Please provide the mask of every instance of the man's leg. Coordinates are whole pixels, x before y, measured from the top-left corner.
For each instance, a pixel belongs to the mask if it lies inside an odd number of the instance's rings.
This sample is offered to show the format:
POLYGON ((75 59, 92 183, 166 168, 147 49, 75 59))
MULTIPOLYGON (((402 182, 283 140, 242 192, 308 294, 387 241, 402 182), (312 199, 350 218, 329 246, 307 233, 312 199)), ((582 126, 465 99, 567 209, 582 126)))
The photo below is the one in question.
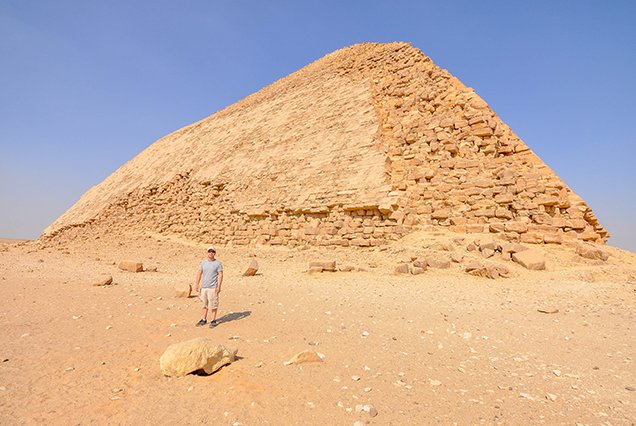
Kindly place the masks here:
POLYGON ((213 308, 212 310, 211 308, 212 317, 212 321, 215 321, 217 316, 217 308, 213 308))
POLYGON ((209 303, 207 299, 207 295, 204 289, 202 289, 201 288, 199 297, 203 305, 202 310, 201 318, 202 319, 197 322, 196 326, 202 326, 207 323, 207 319, 208 309, 209 303))

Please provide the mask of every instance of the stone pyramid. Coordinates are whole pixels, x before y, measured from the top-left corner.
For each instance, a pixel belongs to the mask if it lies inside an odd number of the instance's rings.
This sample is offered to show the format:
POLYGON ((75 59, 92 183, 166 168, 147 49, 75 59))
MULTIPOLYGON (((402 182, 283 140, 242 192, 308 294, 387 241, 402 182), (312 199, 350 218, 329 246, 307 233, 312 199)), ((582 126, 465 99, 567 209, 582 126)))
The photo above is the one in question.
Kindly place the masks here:
POLYGON ((81 197, 77 203, 44 231, 43 237, 73 238, 117 232, 137 234, 156 233, 221 244, 376 246, 397 239, 417 229, 444 229, 461 233, 490 232, 508 240, 532 243, 559 243, 568 239, 604 242, 609 236, 588 206, 511 131, 473 90, 467 87, 408 43, 363 43, 338 50, 209 117, 161 138, 81 197))

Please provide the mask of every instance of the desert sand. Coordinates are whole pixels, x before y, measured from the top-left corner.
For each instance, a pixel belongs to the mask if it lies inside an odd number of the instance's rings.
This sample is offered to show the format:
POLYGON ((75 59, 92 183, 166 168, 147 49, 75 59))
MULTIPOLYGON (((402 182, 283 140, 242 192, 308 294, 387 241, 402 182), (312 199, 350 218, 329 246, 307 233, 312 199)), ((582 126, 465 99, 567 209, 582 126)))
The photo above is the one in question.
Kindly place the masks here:
POLYGON ((214 329, 193 327, 201 312, 197 297, 175 298, 175 285, 195 282, 197 264, 204 258, 206 244, 153 234, 132 238, 115 235, 69 243, 3 241, 0 245, 0 425, 51 424, 328 424, 332 425, 374 424, 600 424, 627 425, 636 423, 636 255, 601 245, 610 256, 607 261, 584 259, 566 245, 544 245, 546 271, 530 271, 510 261, 488 259, 509 269, 509 278, 489 279, 468 275, 463 270, 467 261, 480 255, 465 249, 478 235, 418 232, 384 247, 356 248, 218 247, 218 257, 226 268, 219 313, 221 324, 214 329), (159 367, 159 357, 170 344, 204 336, 238 349, 238 360, 209 376, 164 377, 159 367), (394 274, 395 266, 427 253, 443 254, 459 253, 464 259, 447 269, 430 268, 420 275, 394 274), (308 274, 308 264, 314 260, 331 260, 355 270, 308 274), (285 365, 285 361, 304 349, 324 354, 322 363, 285 365), (131 273, 117 269, 121 260, 137 260, 156 272, 131 273), (103 273, 112 275, 114 284, 98 288, 91 283, 103 273), (253 257, 260 263, 257 276, 241 276, 253 257), (378 415, 356 411, 357 405, 373 405, 378 415))

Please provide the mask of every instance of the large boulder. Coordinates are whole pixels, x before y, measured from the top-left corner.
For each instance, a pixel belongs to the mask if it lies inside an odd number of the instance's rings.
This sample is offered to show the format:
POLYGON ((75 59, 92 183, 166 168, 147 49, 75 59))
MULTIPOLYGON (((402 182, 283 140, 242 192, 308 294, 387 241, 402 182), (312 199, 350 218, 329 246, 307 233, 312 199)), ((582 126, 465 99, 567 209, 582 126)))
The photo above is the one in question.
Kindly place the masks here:
POLYGON ((208 338, 196 338, 194 339, 170 345, 163 354, 160 359, 160 365, 162 373, 167 376, 173 376, 180 377, 194 372, 201 371, 207 374, 212 374, 223 366, 235 361, 236 357, 237 349, 229 347, 219 344, 208 338))

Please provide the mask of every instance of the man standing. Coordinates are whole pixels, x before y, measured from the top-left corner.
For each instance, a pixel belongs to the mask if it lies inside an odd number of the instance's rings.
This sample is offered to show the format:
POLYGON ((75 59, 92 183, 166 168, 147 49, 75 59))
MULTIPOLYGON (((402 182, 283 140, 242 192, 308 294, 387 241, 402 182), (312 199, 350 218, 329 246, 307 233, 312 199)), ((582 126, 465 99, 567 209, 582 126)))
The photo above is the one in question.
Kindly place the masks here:
POLYGON ((214 328, 217 324, 216 318, 223 277, 223 270, 221 262, 215 258, 216 254, 216 249, 210 246, 207 250, 207 258, 200 264, 195 286, 195 291, 199 292, 200 299, 203 305, 202 314, 202 319, 195 325, 199 327, 207 324, 208 311, 212 310, 212 319, 209 324, 209 328, 214 328))

